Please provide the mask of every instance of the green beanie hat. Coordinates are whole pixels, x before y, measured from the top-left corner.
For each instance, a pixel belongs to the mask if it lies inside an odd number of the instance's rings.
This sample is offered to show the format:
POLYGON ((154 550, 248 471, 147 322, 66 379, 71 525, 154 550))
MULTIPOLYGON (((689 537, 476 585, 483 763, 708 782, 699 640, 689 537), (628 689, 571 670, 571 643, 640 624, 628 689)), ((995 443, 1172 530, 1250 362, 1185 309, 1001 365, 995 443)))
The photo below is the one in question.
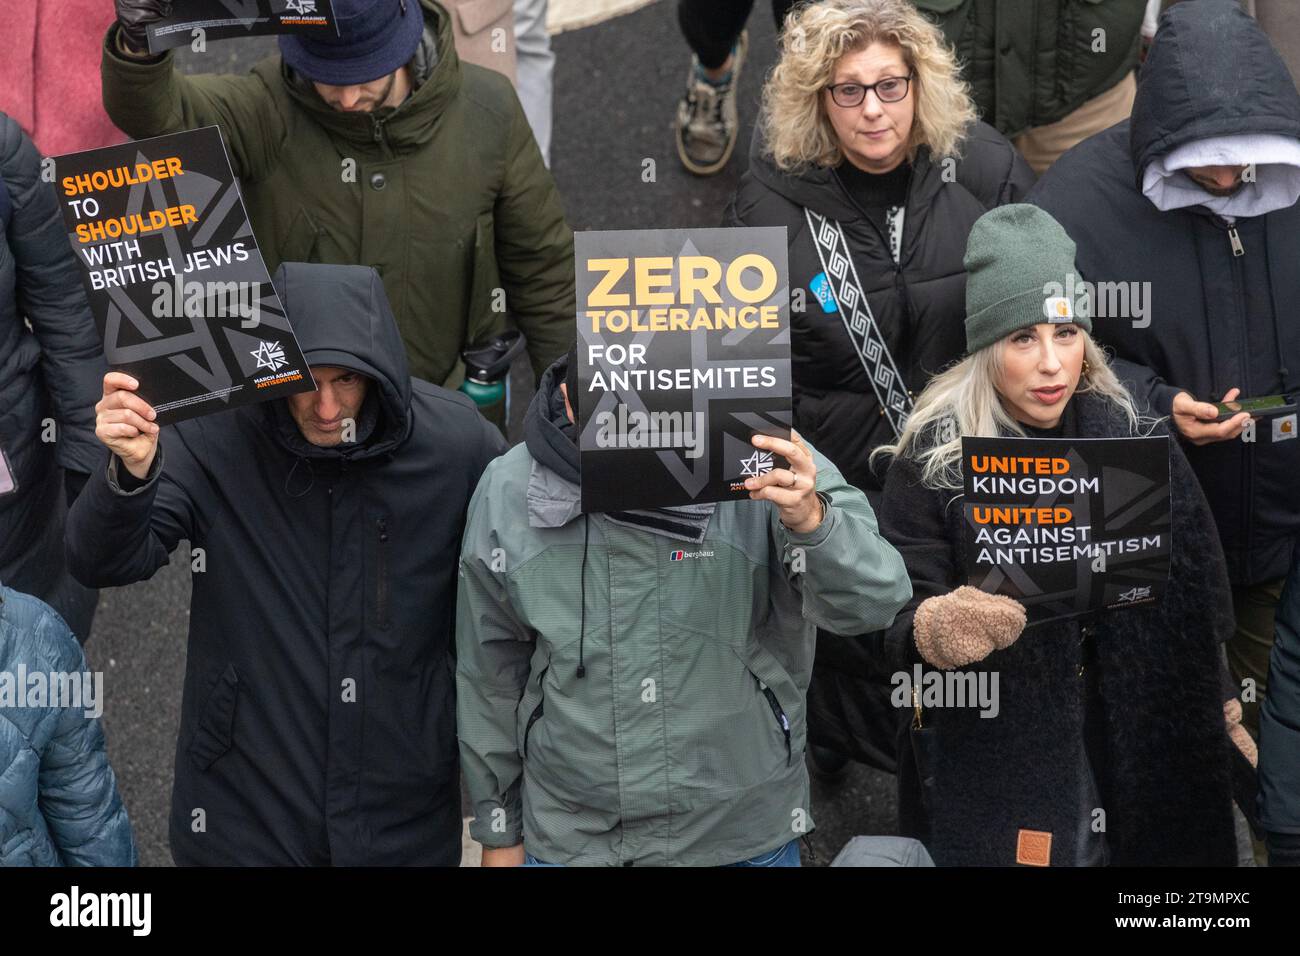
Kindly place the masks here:
POLYGON ((1045 322, 1073 322, 1090 333, 1092 328, 1087 290, 1075 268, 1075 245, 1058 222, 1038 206, 1011 203, 987 212, 976 221, 969 235, 964 263, 967 272, 965 324, 968 354, 977 352, 1019 329, 1045 322))

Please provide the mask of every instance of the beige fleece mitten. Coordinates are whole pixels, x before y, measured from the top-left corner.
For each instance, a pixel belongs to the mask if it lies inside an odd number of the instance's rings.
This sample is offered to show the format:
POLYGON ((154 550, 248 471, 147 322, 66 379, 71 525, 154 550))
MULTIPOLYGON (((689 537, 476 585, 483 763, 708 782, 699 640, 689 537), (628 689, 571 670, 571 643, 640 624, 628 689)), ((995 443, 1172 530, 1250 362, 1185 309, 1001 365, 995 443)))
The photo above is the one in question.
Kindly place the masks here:
POLYGON ((915 612, 913 626, 915 643, 922 657, 933 666, 943 669, 961 667, 984 658, 994 650, 1009 647, 1020 635, 1026 623, 1026 609, 1013 598, 984 592, 966 584, 947 594, 931 597, 922 602, 915 612))
POLYGON ((1225 721, 1230 739, 1252 767, 1256 767, 1258 762, 1258 750, 1255 742, 1248 731, 1241 722, 1243 714, 1241 703, 1237 698, 1233 697, 1224 702, 1225 721))

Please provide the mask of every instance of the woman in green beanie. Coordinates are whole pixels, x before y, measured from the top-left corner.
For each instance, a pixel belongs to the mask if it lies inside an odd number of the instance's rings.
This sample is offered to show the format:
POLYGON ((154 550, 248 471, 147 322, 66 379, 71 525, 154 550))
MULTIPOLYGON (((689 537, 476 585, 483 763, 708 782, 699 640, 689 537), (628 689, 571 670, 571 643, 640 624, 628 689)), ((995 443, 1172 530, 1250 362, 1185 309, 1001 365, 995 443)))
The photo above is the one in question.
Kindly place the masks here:
POLYGON ((917 400, 898 441, 876 452, 891 463, 880 514, 881 530, 907 562, 915 597, 888 630, 873 636, 873 649, 906 673, 949 670, 968 672, 967 686, 996 687, 994 707, 906 707, 900 711, 900 820, 902 833, 925 841, 938 865, 1231 865, 1235 862, 1229 727, 1225 712, 1221 642, 1232 632, 1232 609, 1222 555, 1206 501, 1176 441, 1169 443, 1172 554, 1167 595, 1154 605, 1025 627, 1025 609, 1016 600, 965 586, 961 448, 962 436, 1097 438, 1168 434, 1163 424, 1143 418, 1092 337, 1088 297, 1070 295, 1082 282, 1075 273, 1074 244, 1051 216, 1033 206, 1008 204, 983 215, 972 228, 966 252, 967 356, 933 379, 917 400))

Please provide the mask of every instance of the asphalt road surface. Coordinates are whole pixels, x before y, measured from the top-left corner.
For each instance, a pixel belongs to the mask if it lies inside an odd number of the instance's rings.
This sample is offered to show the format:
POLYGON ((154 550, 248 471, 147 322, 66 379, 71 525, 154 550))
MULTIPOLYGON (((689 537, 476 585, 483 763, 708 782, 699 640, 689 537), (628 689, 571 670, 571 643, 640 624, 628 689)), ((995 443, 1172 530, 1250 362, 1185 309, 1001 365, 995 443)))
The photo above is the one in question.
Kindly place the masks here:
MULTIPOLYGON (((696 179, 681 168, 674 149, 671 123, 686 77, 689 53, 677 30, 673 3, 661 2, 615 20, 556 36, 555 119, 552 163, 570 223, 577 230, 701 226, 716 226, 744 168, 762 79, 774 62, 773 22, 764 2, 758 2, 750 23, 750 58, 740 78, 740 110, 744 132, 729 168, 711 179, 696 179)), ((111 758, 133 823, 143 865, 171 865, 167 826, 189 613, 189 545, 182 542, 170 564, 149 581, 104 592, 87 652, 93 669, 105 672, 105 725, 111 758)), ((805 863, 826 863, 852 835, 894 833, 896 807, 892 777, 853 764, 844 779, 834 787, 813 780, 816 861, 805 852, 805 863)), ((205 55, 186 54, 183 67, 190 72, 242 72, 275 48, 272 40, 213 42, 205 55)), ((520 364, 512 377, 512 438, 519 440, 521 416, 533 389, 530 372, 520 364)), ((473 847, 467 846, 466 863, 478 859, 473 847)))

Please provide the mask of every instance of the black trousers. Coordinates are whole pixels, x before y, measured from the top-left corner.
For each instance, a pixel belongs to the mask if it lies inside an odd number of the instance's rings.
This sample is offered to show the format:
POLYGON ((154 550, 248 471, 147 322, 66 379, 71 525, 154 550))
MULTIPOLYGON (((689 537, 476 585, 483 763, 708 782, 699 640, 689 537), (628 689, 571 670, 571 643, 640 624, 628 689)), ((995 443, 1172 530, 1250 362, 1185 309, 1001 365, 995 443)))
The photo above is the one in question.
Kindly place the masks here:
MULTIPOLYGON (((716 69, 723 64, 744 27, 755 0, 678 0, 678 18, 683 35, 705 68, 716 69)), ((772 0, 772 12, 779 33, 786 14, 802 0, 772 0)))

